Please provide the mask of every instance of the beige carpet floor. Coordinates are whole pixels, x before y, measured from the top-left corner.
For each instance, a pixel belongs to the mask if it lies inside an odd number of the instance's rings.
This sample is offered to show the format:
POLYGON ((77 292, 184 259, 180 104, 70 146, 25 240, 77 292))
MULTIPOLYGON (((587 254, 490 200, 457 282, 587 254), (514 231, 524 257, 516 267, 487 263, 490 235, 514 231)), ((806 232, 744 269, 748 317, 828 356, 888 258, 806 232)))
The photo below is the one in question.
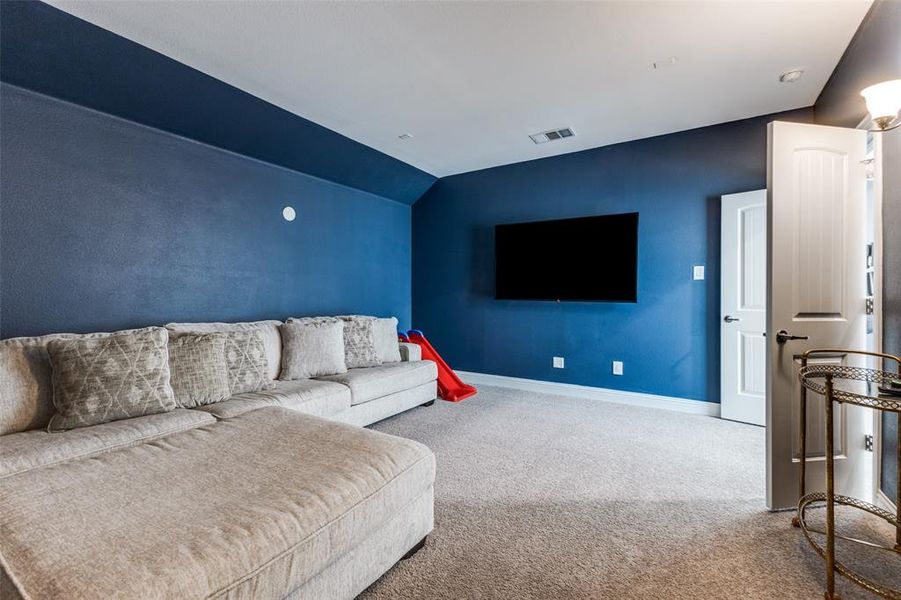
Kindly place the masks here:
MULTIPOLYGON (((822 598, 823 565, 798 531, 789 525, 791 514, 765 511, 764 429, 707 417, 484 386, 477 396, 457 404, 438 401, 432 408, 418 408, 375 425, 374 429, 424 442, 437 456, 435 527, 423 551, 400 563, 362 594, 361 599, 592 598, 617 599, 822 598)), ((901 555, 869 550, 850 563, 901 588, 901 555)), ((867 519, 853 519, 853 532, 889 542, 890 527, 867 519)), ((838 588, 846 600, 871 597, 845 581, 838 588)))

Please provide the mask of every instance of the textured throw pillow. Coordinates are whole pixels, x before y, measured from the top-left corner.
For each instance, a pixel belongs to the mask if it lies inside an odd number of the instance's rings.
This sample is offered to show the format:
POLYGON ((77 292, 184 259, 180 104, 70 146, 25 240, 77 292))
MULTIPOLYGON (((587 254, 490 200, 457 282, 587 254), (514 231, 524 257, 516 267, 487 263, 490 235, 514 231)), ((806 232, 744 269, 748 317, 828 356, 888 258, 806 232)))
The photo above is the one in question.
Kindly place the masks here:
POLYGON ((337 320, 331 321, 311 322, 294 321, 281 325, 280 330, 282 337, 282 363, 280 380, 293 380, 337 374, 346 372, 344 338, 344 322, 337 320))
POLYGON ((231 331, 224 333, 226 337, 225 346, 225 355, 229 388, 231 395, 249 392, 253 392, 273 388, 274 384, 269 376, 263 334, 258 328, 240 331, 231 331))
POLYGON ((147 328, 99 336, 95 335, 51 340, 47 345, 52 371, 54 412, 47 429, 54 431, 94 425, 111 421, 173 410, 176 406, 171 386, 167 347, 168 335, 166 330, 161 328, 147 328))
POLYGON ((348 368, 356 368, 377 366, 380 364, 374 341, 374 324, 376 320, 374 317, 351 315, 353 316, 338 316, 344 323, 345 362, 348 368))
POLYGON ((379 363, 389 363, 400 362, 401 359, 398 340, 398 334, 397 330, 398 320, 393 317, 388 318, 377 318, 374 323, 373 327, 374 343, 379 363))
POLYGON ((227 336, 223 334, 205 334, 201 335, 184 335, 174 340, 170 340, 168 345, 170 372, 170 380, 176 402, 181 407, 190 408, 219 402, 229 397, 230 393, 225 354, 227 336))
POLYGON ((378 354, 376 350, 374 336, 374 327, 375 317, 351 315, 333 317, 290 317, 287 322, 310 323, 333 322, 337 320, 344 322, 344 336, 345 364, 348 369, 354 368, 378 366, 380 363, 378 354))

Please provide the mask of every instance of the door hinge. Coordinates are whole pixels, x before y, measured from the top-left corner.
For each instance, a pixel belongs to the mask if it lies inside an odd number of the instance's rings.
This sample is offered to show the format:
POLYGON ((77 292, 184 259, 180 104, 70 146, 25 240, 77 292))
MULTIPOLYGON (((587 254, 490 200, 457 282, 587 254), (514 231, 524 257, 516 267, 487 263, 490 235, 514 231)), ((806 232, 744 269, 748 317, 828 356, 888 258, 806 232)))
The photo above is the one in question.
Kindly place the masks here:
POLYGON ((869 452, 874 452, 874 436, 869 434, 865 436, 865 443, 864 441, 865 450, 869 452))

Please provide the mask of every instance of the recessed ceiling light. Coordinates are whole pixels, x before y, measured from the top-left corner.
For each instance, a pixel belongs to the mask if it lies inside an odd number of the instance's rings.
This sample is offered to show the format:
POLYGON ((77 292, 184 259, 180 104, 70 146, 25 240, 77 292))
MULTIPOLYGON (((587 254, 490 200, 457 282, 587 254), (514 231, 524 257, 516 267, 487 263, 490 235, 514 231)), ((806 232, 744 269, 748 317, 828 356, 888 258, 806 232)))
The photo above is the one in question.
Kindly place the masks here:
POLYGON ((405 133, 400 135, 397 137, 401 140, 408 140, 412 138, 413 138, 413 134, 409 133, 405 133))
POLYGON ((791 83, 796 81, 800 79, 804 73, 804 69, 795 69, 782 73, 779 78, 779 81, 783 83, 791 83))

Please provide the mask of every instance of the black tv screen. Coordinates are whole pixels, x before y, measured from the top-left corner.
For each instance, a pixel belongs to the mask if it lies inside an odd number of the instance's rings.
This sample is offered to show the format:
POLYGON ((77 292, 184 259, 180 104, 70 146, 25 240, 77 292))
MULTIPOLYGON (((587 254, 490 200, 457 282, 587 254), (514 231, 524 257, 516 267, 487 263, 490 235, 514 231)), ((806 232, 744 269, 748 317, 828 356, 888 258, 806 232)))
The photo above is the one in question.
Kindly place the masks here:
POLYGON ((496 299, 637 302, 638 213, 621 214, 525 223, 496 225, 495 232, 496 299))

